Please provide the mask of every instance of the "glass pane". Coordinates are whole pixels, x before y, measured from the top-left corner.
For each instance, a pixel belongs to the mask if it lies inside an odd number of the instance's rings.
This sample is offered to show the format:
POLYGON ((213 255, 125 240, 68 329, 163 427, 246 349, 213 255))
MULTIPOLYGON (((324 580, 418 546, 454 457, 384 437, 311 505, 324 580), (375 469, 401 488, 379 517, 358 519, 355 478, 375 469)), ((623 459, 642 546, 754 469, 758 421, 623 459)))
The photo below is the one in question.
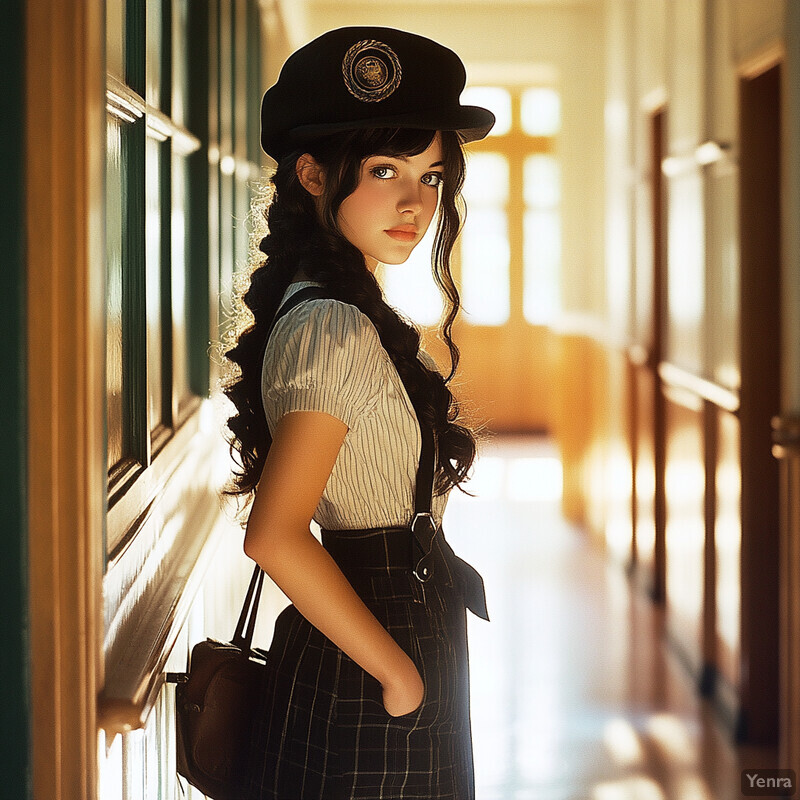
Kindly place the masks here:
POLYGON ((560 202, 560 167, 558 161, 551 156, 543 155, 534 155, 526 158, 524 164, 524 195, 526 205, 541 208, 550 208, 558 206, 560 202))
POLYGON ((561 245, 560 214, 555 211, 526 211, 524 219, 524 245, 523 249, 524 269, 523 310, 525 318, 528 322, 535 324, 547 324, 554 321, 560 310, 560 279, 561 245))
POLYGON ((478 325, 501 325, 509 319, 510 303, 508 220, 505 211, 498 209, 474 208, 468 215, 461 241, 462 296, 466 322, 478 325))
POLYGON ((120 80, 125 80, 125 49, 124 45, 125 11, 126 3, 122 0, 108 0, 106 4, 106 59, 107 71, 120 80))
POLYGON ((684 368, 700 374, 703 369, 703 318, 706 301, 706 269, 704 217, 706 204, 703 173, 697 169, 670 179, 667 193, 668 207, 666 218, 668 223, 667 240, 668 259, 667 282, 667 355, 670 360, 684 368))
POLYGON ((152 430, 162 422, 162 385, 161 286, 160 274, 161 266, 161 193, 160 174, 161 142, 148 137, 146 143, 145 164, 145 232, 146 284, 147 362, 147 381, 150 416, 148 421, 152 430))
POLYGON ((107 324, 106 331, 107 455, 107 466, 109 470, 122 459, 124 447, 123 396, 123 337, 122 280, 124 170, 122 140, 124 131, 118 119, 110 115, 107 119, 106 222, 106 263, 107 277, 106 304, 107 324))
POLYGON ((186 158, 181 156, 172 156, 172 167, 171 250, 171 272, 172 326, 173 390, 180 406, 181 402, 189 393, 188 383, 187 322, 186 291, 187 283, 186 234, 185 212, 188 181, 186 158))
POLYGON ((496 118, 495 124, 488 136, 506 135, 511 129, 512 117, 510 93, 506 89, 498 87, 487 87, 477 86, 475 87, 467 87, 461 94, 461 105, 472 105, 484 107, 493 112, 496 118))
POLYGON ((543 136, 552 136, 560 130, 561 124, 561 110, 560 95, 555 90, 548 88, 534 88, 523 91, 521 107, 521 122, 524 132, 530 135, 543 136))
POLYGON ((171 116, 176 124, 186 126, 185 110, 188 93, 187 76, 187 41, 188 11, 187 6, 188 0, 173 0, 172 7, 172 108, 171 116))
POLYGON ((469 207, 480 205, 483 206, 500 205, 507 203, 509 195, 509 167, 507 159, 499 153, 472 153, 468 157, 463 195, 469 207))
POLYGON ((443 312, 443 302, 431 272, 431 253, 435 233, 436 219, 434 219, 424 237, 404 264, 384 266, 383 271, 384 294, 388 303, 399 310, 416 324, 432 326, 438 324, 443 312))
POLYGON ((162 56, 161 52, 162 40, 162 10, 160 0, 147 0, 146 7, 146 36, 145 40, 146 52, 146 102, 156 108, 160 108, 161 92, 161 78, 162 56))

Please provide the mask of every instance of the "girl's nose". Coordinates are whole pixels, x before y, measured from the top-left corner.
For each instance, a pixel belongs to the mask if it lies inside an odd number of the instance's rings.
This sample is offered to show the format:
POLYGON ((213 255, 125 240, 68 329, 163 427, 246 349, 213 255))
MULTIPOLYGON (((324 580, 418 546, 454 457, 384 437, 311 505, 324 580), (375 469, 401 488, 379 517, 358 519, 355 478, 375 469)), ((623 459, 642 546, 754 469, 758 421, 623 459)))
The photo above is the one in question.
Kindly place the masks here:
POLYGON ((404 191, 402 192, 398 202, 398 209, 400 212, 411 211, 416 214, 422 210, 423 202, 422 204, 421 184, 410 184, 404 187, 404 191))

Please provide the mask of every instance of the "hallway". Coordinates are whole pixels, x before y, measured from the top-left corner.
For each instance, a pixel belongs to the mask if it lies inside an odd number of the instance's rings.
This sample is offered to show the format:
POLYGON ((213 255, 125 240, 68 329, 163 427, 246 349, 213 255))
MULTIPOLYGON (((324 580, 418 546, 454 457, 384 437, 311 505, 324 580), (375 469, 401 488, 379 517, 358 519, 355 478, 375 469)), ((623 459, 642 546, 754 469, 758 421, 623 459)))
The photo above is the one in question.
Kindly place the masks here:
POLYGON ((622 566, 610 561, 577 530, 565 522, 559 512, 561 473, 556 451, 546 439, 499 437, 485 447, 468 488, 476 498, 453 492, 443 526, 454 549, 484 575, 491 622, 486 623, 469 614, 472 687, 472 711, 478 800, 729 800, 740 797, 740 769, 776 766, 770 751, 732 748, 716 722, 713 710, 695 694, 686 672, 662 640, 661 614, 640 591, 631 588, 622 566))
MULTIPOLYGON (((175 686, 164 675, 185 670, 194 643, 231 637, 252 568, 241 547, 248 502, 220 494, 240 466, 222 435, 229 408, 222 386, 237 370, 228 350, 250 320, 243 296, 265 253, 256 240, 275 163, 260 146, 260 104, 289 56, 321 33, 348 25, 393 27, 428 37, 457 52, 467 72, 460 104, 490 108, 498 121, 486 138, 466 144, 466 221, 448 257, 461 311, 453 320, 422 244, 406 262, 375 270, 388 303, 420 330, 423 348, 445 374, 452 364, 447 331, 460 350, 450 386, 467 419, 495 431, 548 431, 550 439, 501 435, 483 448, 468 495, 453 491, 443 526, 454 549, 485 576, 490 624, 469 613, 477 800, 737 800, 743 769, 800 767, 800 0, 104 0, 49 3, 9 0, 0 37, 6 224, 0 232, 6 312, 0 408, 8 430, 0 451, 2 632, 2 796, 20 800, 189 800, 176 778, 175 686), (731 729, 761 750, 731 745, 731 729)), ((271 582, 259 620, 269 631, 286 598, 271 582)))

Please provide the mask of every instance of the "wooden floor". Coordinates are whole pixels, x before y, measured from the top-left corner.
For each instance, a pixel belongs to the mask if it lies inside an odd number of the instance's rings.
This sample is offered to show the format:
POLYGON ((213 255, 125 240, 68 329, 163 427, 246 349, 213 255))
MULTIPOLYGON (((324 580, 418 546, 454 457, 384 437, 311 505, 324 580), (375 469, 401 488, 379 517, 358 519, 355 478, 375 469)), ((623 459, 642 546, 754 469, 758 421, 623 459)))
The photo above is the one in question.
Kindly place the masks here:
POLYGON ((662 640, 662 617, 638 590, 633 590, 620 564, 612 563, 559 513, 561 471, 555 450, 545 439, 501 437, 485 449, 468 488, 476 498, 452 492, 443 527, 454 550, 479 570, 485 579, 490 623, 468 614, 472 687, 472 720, 478 800, 730 800, 740 797, 741 769, 776 766, 772 752, 735 749, 718 726, 713 710, 698 698, 685 671, 662 640))

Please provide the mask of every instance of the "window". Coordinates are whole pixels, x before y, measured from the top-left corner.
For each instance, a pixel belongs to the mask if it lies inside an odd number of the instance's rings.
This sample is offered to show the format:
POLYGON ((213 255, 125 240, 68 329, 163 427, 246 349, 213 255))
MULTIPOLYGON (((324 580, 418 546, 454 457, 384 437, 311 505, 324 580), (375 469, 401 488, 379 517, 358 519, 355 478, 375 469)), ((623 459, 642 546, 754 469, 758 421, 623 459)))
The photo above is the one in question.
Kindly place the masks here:
POLYGON ((510 308, 510 258, 508 212, 510 177, 508 160, 503 154, 492 152, 473 153, 468 161, 467 175, 463 192, 469 211, 461 239, 461 270, 462 298, 466 320, 474 324, 487 325, 501 325, 508 319, 510 308))
POLYGON ((185 224, 186 161, 200 148, 200 138, 185 127, 184 112, 188 75, 181 39, 186 38, 187 0, 168 2, 111 0, 107 13, 107 165, 106 188, 107 258, 107 386, 109 506, 151 461, 192 407, 194 399, 188 389, 185 285, 186 281, 185 224))
MULTIPOLYGON (((107 160, 106 183, 107 275, 107 456, 109 509, 130 492, 145 471, 158 464, 159 453, 197 409, 213 383, 208 348, 231 297, 234 265, 246 263, 248 240, 244 219, 250 207, 250 180, 258 171, 258 125, 251 120, 261 95, 257 0, 231 4, 182 0, 109 0, 106 10, 107 56, 107 160), (209 207, 216 211, 216 224, 210 224, 209 207), (219 307, 210 299, 219 294, 219 307)), ((117 532, 109 532, 108 551, 120 544, 117 532)))
MULTIPOLYGON (((495 114, 497 122, 485 140, 467 145, 467 174, 463 193, 468 207, 467 219, 454 258, 454 273, 461 292, 465 322, 472 325, 501 326, 517 316, 530 324, 551 325, 560 311, 561 237, 561 172, 556 150, 557 136, 561 127, 561 98, 557 90, 549 86, 512 88, 497 86, 468 87, 462 95, 462 103, 487 107, 495 114)), ((405 267, 385 270, 386 298, 419 324, 434 325, 441 315, 442 305, 430 275, 430 242, 422 241, 405 267)))

